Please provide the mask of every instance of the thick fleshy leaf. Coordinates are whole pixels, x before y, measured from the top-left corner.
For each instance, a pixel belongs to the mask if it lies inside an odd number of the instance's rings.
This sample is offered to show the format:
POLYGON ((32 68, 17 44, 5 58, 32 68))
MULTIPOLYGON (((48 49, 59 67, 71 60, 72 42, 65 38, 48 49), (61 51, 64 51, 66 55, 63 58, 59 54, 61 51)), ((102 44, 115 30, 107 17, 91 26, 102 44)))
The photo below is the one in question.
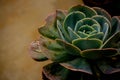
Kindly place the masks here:
POLYGON ((43 26, 38 29, 39 33, 46 37, 53 39, 55 39, 59 37, 58 30, 57 32, 57 27, 56 22, 57 24, 56 19, 60 21, 60 22, 64 22, 63 21, 67 13, 66 11, 57 10, 56 13, 51 14, 45 19, 46 23, 43 25, 45 26, 43 26))
POLYGON ((118 54, 118 50, 115 48, 104 48, 106 49, 102 49, 102 55, 105 57, 111 57, 117 54, 118 54))
POLYGON ((63 24, 66 31, 67 31, 67 28, 70 27, 74 30, 75 26, 77 22, 78 21, 86 17, 85 16, 82 12, 75 11, 77 12, 72 12, 66 16, 66 17, 63 24))
POLYGON ((88 34, 87 34, 83 32, 78 31, 77 33, 81 38, 85 38, 88 37, 88 34))
POLYGON ((43 67, 43 72, 42 70, 43 74, 43 79, 46 80, 96 80, 95 76, 87 74, 82 72, 76 71, 74 71, 67 69, 60 65, 56 63, 52 63, 50 64, 49 64, 43 67))
POLYGON ((102 48, 110 48, 111 47, 116 48, 120 48, 120 31, 116 33, 109 38, 101 47, 102 48))
POLYGON ((115 68, 110 65, 104 61, 100 62, 99 61, 98 65, 101 71, 105 74, 111 74, 115 73, 120 72, 120 68, 115 68))
POLYGON ((72 56, 67 52, 66 51, 63 47, 59 45, 56 41, 43 38, 44 37, 41 37, 39 42, 40 46, 40 49, 42 53, 44 53, 45 56, 49 59, 55 62, 62 62, 70 60, 71 60, 75 57, 72 56))
POLYGON ((96 39, 92 38, 94 39, 90 38, 92 39, 84 38, 86 39, 82 38, 84 39, 81 38, 73 40, 73 42, 72 43, 76 46, 82 50, 91 49, 95 49, 100 48, 101 44, 102 46, 102 41, 98 39, 96 39))
POLYGON ((83 25, 87 25, 92 26, 94 24, 100 25, 99 24, 96 20, 95 20, 91 18, 84 18, 83 20, 82 18, 83 24, 83 25))
MULTIPOLYGON (((63 67, 58 64, 54 63, 50 64, 49 64, 43 67, 43 71, 42 71, 46 78, 48 78, 50 80, 68 80, 67 77, 69 78, 68 75, 70 72, 69 70, 63 67)), ((44 77, 43 76, 43 78, 44 78, 44 77)))
POLYGON ((96 20, 89 18, 85 18, 81 20, 80 20, 76 23, 74 31, 78 31, 81 26, 87 25, 91 26, 95 24, 97 24, 99 28, 99 26, 100 26, 98 22, 96 20))
POLYGON ((96 11, 93 9, 87 6, 83 5, 78 5, 76 6, 75 6, 71 8, 70 7, 69 14, 71 12, 78 11, 83 12, 86 16, 87 17, 91 17, 95 15, 97 15, 96 11))
POLYGON ((39 45, 40 47, 39 42, 40 41, 33 41, 30 46, 30 55, 34 60, 39 61, 44 61, 48 59, 49 58, 46 58, 44 54, 43 54, 39 48, 40 48, 39 45))
POLYGON ((70 42, 71 41, 69 35, 68 34, 63 27, 59 20, 57 20, 57 27, 59 34, 61 38, 62 39, 68 42, 70 42))
POLYGON ((96 14, 101 15, 105 17, 110 21, 111 21, 111 17, 109 13, 105 10, 99 7, 93 7, 93 9, 98 13, 96 14))
POLYGON ((115 17, 112 17, 112 22, 111 23, 112 25, 112 29, 110 35, 111 36, 115 33, 119 31, 120 31, 120 20, 117 16, 113 16, 115 17))
POLYGON ((61 65, 68 69, 75 71, 79 71, 84 73, 91 74, 92 76, 92 72, 89 64, 85 59, 81 58, 78 58, 74 59, 74 60, 63 63, 60 63, 61 65))
POLYGON ((107 48, 105 49, 101 49, 103 50, 97 49, 90 49, 82 51, 81 56, 86 58, 89 59, 94 59, 92 60, 96 59, 100 59, 100 58, 112 56, 116 54, 117 52, 117 50, 113 48, 107 48))
POLYGON ((106 23, 104 23, 103 26, 103 30, 102 31, 104 34, 104 36, 102 40, 104 42, 107 38, 109 34, 109 25, 106 23))
POLYGON ((60 39, 56 39, 57 42, 64 47, 65 47, 65 49, 69 54, 73 55, 80 56, 81 50, 75 46, 60 39))
POLYGON ((103 32, 98 32, 98 33, 90 35, 89 36, 88 38, 94 38, 102 40, 103 36, 104 36, 103 32))
POLYGON ((97 24, 93 24, 92 26, 94 29, 95 30, 98 32, 100 32, 101 27, 99 27, 101 26, 97 24))
POLYGON ((72 43, 72 39, 73 40, 81 37, 69 27, 68 28, 68 33, 72 43))
POLYGON ((79 30, 80 31, 88 34, 93 31, 94 31, 94 27, 93 29, 92 27, 88 25, 84 25, 80 27, 79 30))
MULTIPOLYGON (((110 28, 108 28, 110 32, 111 28, 111 24, 109 20, 105 17, 100 15, 96 15, 91 18, 95 19, 101 26, 101 31, 103 31, 104 25, 103 27, 104 23, 106 23, 110 26, 107 26, 110 28)), ((105 32, 104 31, 104 33, 105 33, 105 32)))
POLYGON ((64 20, 67 14, 68 14, 67 11, 63 10, 65 11, 60 10, 56 10, 56 16, 57 20, 58 20, 62 23, 64 20))
POLYGON ((83 24, 83 21, 81 20, 77 21, 77 22, 75 26, 74 30, 76 33, 83 24))
POLYGON ((55 39, 59 37, 59 35, 55 24, 56 14, 54 13, 52 14, 51 14, 44 20, 46 21, 45 25, 41 27, 38 29, 39 33, 46 37, 53 39, 55 39))

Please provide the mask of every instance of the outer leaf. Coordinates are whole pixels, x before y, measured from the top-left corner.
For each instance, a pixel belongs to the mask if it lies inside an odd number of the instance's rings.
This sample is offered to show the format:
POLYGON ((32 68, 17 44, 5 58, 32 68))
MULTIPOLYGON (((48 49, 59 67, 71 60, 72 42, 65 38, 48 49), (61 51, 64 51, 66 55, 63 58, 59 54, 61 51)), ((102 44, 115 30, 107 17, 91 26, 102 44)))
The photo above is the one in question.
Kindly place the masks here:
POLYGON ((98 13, 96 14, 104 16, 110 21, 111 21, 111 17, 109 13, 105 10, 101 8, 97 7, 93 7, 93 9, 98 13))
POLYGON ((103 63, 103 60, 100 64, 100 61, 98 65, 101 70, 104 74, 111 74, 115 73, 120 72, 120 68, 115 68, 110 65, 104 61, 103 63))
POLYGON ((70 27, 73 29, 75 28, 75 25, 77 22, 78 21, 86 17, 85 16, 83 13, 76 11, 77 12, 72 12, 66 16, 66 17, 63 24, 66 31, 67 31, 67 28, 70 27))
POLYGON ((75 46, 60 39, 56 39, 57 42, 63 46, 64 46, 66 51, 72 55, 80 56, 81 50, 75 46))
POLYGON ((93 9, 87 6, 83 5, 78 5, 76 6, 75 6, 71 8, 70 7, 69 14, 71 12, 78 11, 83 12, 86 16, 87 17, 91 17, 95 15, 97 15, 96 11, 93 9))
POLYGON ((74 59, 74 60, 63 63, 59 63, 66 68, 74 71, 78 71, 90 74, 92 74, 92 72, 89 64, 85 59, 81 58, 78 58, 74 59))
MULTIPOLYGON (((98 15, 96 15, 91 18, 95 19, 101 26, 101 31, 103 31, 104 25, 103 27, 104 23, 108 23, 109 27, 108 25, 109 29, 110 32, 111 28, 111 23, 110 22, 106 17, 98 15)), ((105 33, 105 32, 104 31, 104 33, 105 33)))
POLYGON ((110 35, 111 36, 115 33, 119 31, 120 31, 120 20, 117 16, 113 16, 115 17, 112 17, 112 22, 111 23, 112 25, 112 29, 110 35))
POLYGON ((106 23, 104 23, 103 26, 103 30, 102 31, 104 34, 104 36, 102 40, 105 41, 107 38, 109 34, 109 25, 106 23))
POLYGON ((56 10, 56 16, 57 20, 59 20, 62 24, 64 20, 67 14, 68 14, 67 11, 63 10, 65 11, 60 10, 56 10))
POLYGON ((40 45, 40 49, 42 53, 44 53, 45 56, 49 59, 55 62, 62 62, 70 60, 71 60, 75 57, 71 56, 68 52, 66 52, 64 48, 54 41, 48 39, 46 40, 45 38, 41 38, 39 42, 40 45))
POLYGON ((116 48, 120 48, 120 31, 116 33, 109 38, 101 47, 102 48, 108 48, 112 47, 116 48))
POLYGON ((48 80, 95 80, 97 79, 93 76, 82 72, 75 71, 72 71, 68 69, 67 69, 60 65, 55 63, 51 63, 53 64, 49 64, 43 67, 43 79, 48 80))
POLYGON ((95 49, 100 48, 100 47, 102 44, 101 40, 97 39, 92 38, 94 39, 83 39, 79 38, 79 39, 72 40, 74 41, 72 43, 76 46, 82 50, 91 49, 95 49))
POLYGON ((69 70, 63 67, 58 64, 54 63, 50 64, 49 64, 43 67, 43 73, 47 79, 48 78, 50 80, 68 80, 67 77, 69 78, 68 75, 70 72, 69 70))
POLYGON ((40 47, 39 42, 40 41, 35 41, 31 43, 30 48, 30 54, 33 59, 37 61, 43 61, 49 59, 45 57, 45 56, 41 51, 39 45, 40 47))
POLYGON ((59 37, 59 36, 55 23, 56 16, 54 12, 53 14, 50 15, 45 19, 46 23, 43 27, 41 27, 38 29, 39 33, 46 37, 53 39, 55 39, 59 37))
POLYGON ((97 49, 90 49, 82 51, 81 56, 86 58, 89 59, 98 59, 102 58, 106 56, 107 57, 115 55, 117 52, 117 50, 112 48, 107 48, 105 49, 101 49, 103 50, 97 49))

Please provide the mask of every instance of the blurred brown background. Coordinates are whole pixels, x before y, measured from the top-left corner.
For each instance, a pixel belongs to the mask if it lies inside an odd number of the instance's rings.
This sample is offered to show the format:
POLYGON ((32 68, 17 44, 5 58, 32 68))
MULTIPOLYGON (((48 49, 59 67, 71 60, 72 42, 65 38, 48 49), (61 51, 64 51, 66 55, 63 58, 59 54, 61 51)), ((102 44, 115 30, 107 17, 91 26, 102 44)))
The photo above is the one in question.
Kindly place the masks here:
POLYGON ((38 39, 39 38, 39 34, 37 31, 37 30, 44 22, 45 17, 50 13, 56 10, 57 9, 67 9, 76 4, 80 4, 83 2, 80 0, 0 0, 0 80, 42 80, 41 75, 41 70, 44 65, 48 63, 47 61, 45 62, 37 62, 35 61, 30 57, 28 48, 30 43, 34 40, 38 39))

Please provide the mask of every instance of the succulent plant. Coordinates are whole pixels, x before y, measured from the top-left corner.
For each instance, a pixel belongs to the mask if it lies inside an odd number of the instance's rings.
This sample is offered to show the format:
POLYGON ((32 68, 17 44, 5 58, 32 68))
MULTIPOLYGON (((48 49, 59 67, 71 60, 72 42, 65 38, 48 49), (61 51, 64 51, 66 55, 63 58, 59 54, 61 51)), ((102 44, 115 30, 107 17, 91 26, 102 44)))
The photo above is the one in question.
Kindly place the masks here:
POLYGON ((51 14, 45 19, 46 23, 41 27, 38 30, 40 34, 40 39, 32 42, 30 46, 30 53, 33 59, 40 61, 50 60, 53 62, 43 67, 43 76, 44 80, 119 80, 120 70, 120 21, 118 16, 111 17, 108 12, 105 11, 105 10, 98 7, 91 7, 84 5, 77 5, 72 7, 67 11, 65 10, 56 10, 56 12, 51 14))

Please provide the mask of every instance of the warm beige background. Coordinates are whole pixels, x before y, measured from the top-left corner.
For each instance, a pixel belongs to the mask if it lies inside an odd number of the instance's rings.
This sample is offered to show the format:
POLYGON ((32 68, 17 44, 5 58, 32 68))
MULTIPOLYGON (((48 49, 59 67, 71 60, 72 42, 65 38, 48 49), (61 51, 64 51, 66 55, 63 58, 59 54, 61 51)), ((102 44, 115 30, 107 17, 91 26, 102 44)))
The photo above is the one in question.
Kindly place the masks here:
POLYGON ((41 77, 41 70, 43 66, 44 65, 49 62, 37 62, 32 59, 29 55, 28 48, 30 43, 34 40, 39 38, 39 34, 37 31, 38 27, 44 23, 44 18, 50 13, 56 10, 57 9, 67 9, 71 6, 73 5, 82 3, 81 0, 0 0, 0 80, 42 80, 41 77))

